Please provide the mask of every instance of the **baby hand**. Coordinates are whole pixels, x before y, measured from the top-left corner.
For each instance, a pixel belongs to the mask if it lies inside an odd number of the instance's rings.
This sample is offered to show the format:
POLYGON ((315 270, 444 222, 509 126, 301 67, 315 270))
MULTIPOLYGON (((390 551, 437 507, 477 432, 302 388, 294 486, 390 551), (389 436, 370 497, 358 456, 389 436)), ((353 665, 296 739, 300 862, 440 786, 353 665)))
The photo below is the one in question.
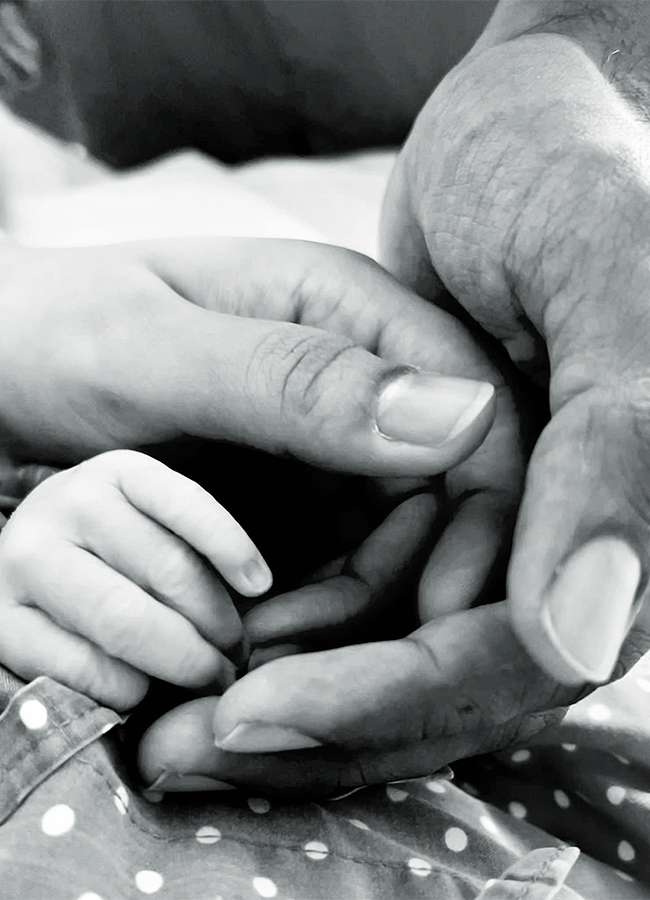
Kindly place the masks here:
POLYGON ((231 515, 198 485, 146 455, 128 450, 107 452, 51 477, 34 490, 15 512, 0 535, 0 661, 26 680, 45 674, 116 709, 128 709, 140 701, 147 691, 149 675, 186 688, 216 684, 225 689, 234 679, 234 667, 224 654, 241 640, 242 626, 236 609, 218 574, 241 595, 255 597, 271 588, 272 575, 256 547, 231 515))

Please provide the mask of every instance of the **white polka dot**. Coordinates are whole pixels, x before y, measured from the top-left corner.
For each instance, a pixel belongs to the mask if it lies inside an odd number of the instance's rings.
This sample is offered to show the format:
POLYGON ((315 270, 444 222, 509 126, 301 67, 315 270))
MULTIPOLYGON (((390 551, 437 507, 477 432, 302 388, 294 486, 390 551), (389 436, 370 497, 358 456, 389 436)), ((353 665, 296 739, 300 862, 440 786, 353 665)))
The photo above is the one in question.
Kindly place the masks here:
POLYGON ((321 860, 326 858, 329 854, 329 849, 324 843, 317 841, 310 841, 305 844, 303 849, 308 857, 313 860, 321 860))
POLYGON ((202 844, 213 844, 220 840, 221 836, 220 830, 212 826, 204 826, 197 830, 195 837, 197 841, 202 844))
POLYGON ((421 877, 426 877, 431 873, 432 867, 427 861, 417 858, 411 858, 408 862, 408 866, 411 872, 421 877))
POLYGON ((253 880, 253 887, 259 895, 265 898, 274 898, 277 894, 277 888, 274 882, 270 879, 263 877, 255 877, 253 880))
POLYGON ((494 835, 498 834, 499 830, 497 824, 490 817, 486 815, 482 815, 479 819, 479 823, 484 829, 486 831, 494 835))
POLYGON ((634 878, 627 873, 623 872, 619 870, 615 870, 616 874, 622 879, 629 882, 633 882, 634 878))
POLYGON ((446 793, 446 786, 438 780, 434 779, 426 782, 426 788, 433 793, 442 794, 446 793))
POLYGON ((265 798, 250 797, 247 801, 249 807, 255 814, 267 814, 271 808, 270 802, 265 798))
POLYGON ((156 871, 148 870, 141 870, 136 873, 135 880, 136 886, 142 893, 149 894, 156 893, 163 886, 164 880, 162 875, 156 871))
POLYGON ((512 816, 518 819, 524 819, 527 815, 527 810, 525 806, 521 803, 517 801, 512 801, 508 806, 508 810, 512 816))
POLYGON ((617 850, 618 855, 621 860, 628 862, 634 860, 636 853, 634 849, 630 843, 624 840, 619 843, 617 850))
POLYGON ((450 827, 445 833, 444 837, 446 846, 453 852, 462 852, 467 847, 468 841, 467 835, 461 828, 455 827, 450 827))
POLYGON ((47 724, 48 714, 47 710, 43 703, 35 699, 28 699, 22 703, 19 709, 19 716, 25 727, 31 730, 37 730, 42 728, 47 724))
POLYGON ((514 763, 519 764, 527 762, 531 759, 531 754, 529 750, 523 749, 514 752, 511 756, 511 761, 514 763))
POLYGON ((566 793, 560 789, 556 789, 553 794, 555 802, 560 808, 565 809, 569 808, 570 804, 570 799, 566 793))
POLYGON ((650 693, 650 680, 642 677, 636 679, 637 686, 644 692, 650 693))
POLYGON ((102 900, 101 896, 93 892, 85 892, 76 899, 79 900, 102 900))
POLYGON ((388 798, 393 802, 399 803, 404 801, 409 797, 408 792, 393 786, 389 784, 386 788, 386 793, 388 798))
POLYGON ((611 712, 609 708, 603 704, 599 703, 595 703, 590 706, 588 710, 588 715, 593 721, 602 722, 609 720, 611 717, 611 712))
POLYGON ((573 743, 562 743, 561 745, 562 749, 563 749, 568 752, 572 752, 576 751, 577 747, 577 745, 573 743))
POLYGON ((65 834, 73 828, 75 821, 75 813, 67 804, 59 804, 52 807, 46 811, 41 820, 41 828, 44 833, 50 836, 59 836, 65 834))
POLYGON ((357 819, 348 819, 349 823, 361 830, 369 831, 370 829, 368 825, 362 821, 357 819))
POLYGON ((116 807, 121 814, 125 815, 127 811, 129 803, 129 796, 124 786, 123 785, 119 785, 116 790, 113 799, 116 807))
POLYGON ((619 785, 611 785, 606 792, 607 799, 611 804, 616 806, 621 804, 625 798, 626 792, 625 788, 619 785))

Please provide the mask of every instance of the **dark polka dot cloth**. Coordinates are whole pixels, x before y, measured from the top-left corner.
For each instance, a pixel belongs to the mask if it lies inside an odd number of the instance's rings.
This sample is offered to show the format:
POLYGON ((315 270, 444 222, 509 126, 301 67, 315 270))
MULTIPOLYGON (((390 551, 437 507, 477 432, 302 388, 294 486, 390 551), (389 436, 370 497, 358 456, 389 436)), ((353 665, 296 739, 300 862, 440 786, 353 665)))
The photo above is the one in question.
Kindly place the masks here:
POLYGON ((6 671, 0 681, 6 706, 0 718, 0 895, 3 900, 137 900, 148 894, 162 900, 414 900, 418 898, 502 900, 650 900, 650 777, 649 736, 650 666, 641 664, 620 684, 603 689, 576 706, 564 724, 529 746, 458 765, 454 782, 444 774, 362 790, 330 802, 289 805, 239 792, 168 797, 160 803, 149 802, 130 779, 122 757, 119 715, 44 677, 24 687, 6 671))

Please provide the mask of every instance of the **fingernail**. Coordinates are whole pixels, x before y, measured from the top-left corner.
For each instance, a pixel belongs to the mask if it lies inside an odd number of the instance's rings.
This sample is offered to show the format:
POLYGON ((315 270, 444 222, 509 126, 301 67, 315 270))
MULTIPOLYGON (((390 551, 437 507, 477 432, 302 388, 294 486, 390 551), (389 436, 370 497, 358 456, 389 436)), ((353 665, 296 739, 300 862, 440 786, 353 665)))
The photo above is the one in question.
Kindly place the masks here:
POLYGON ((600 537, 589 542, 572 554, 562 566, 548 592, 542 608, 542 624, 551 642, 569 668, 567 684, 574 672, 574 681, 606 682, 611 675, 630 624, 641 575, 641 566, 638 556, 626 542, 617 537, 600 537))
POLYGON ((239 724, 227 735, 223 738, 215 738, 215 744, 218 748, 232 752, 249 753, 280 752, 322 746, 321 742, 301 733, 297 730, 276 725, 257 722, 245 722, 239 724))
POLYGON ((272 587, 272 574, 266 563, 257 559, 253 559, 244 564, 241 568, 241 573, 248 587, 250 594, 256 596, 266 592, 272 587))
POLYGON ((177 773, 164 771, 154 782, 143 791, 144 796, 152 802, 158 802, 166 792, 188 792, 229 791, 238 790, 235 786, 227 782, 200 775, 182 775, 177 773))
POLYGON ((376 422, 379 433, 391 439, 424 446, 439 447, 463 433, 491 403, 495 392, 493 385, 485 382, 435 375, 415 370, 410 370, 390 380, 383 388, 377 400, 376 422))

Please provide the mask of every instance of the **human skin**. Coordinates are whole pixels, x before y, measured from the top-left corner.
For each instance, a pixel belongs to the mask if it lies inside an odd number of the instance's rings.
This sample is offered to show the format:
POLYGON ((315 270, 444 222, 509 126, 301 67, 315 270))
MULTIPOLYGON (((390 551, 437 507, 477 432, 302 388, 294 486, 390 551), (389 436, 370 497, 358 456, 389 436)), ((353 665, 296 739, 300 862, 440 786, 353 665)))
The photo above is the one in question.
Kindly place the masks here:
POLYGON ((535 660, 564 684, 607 681, 620 659, 619 675, 650 645, 647 593, 649 511, 645 494, 649 354, 648 332, 647 216, 650 182, 647 124, 643 121, 644 48, 650 28, 646 3, 503 3, 473 51, 437 90, 419 118, 401 156, 387 196, 384 223, 384 258, 390 270, 431 300, 465 312, 501 342, 515 363, 548 387, 551 420, 537 443, 530 467, 509 570, 508 591, 513 626, 535 660))
MULTIPOLYGON (((25 250, 7 241, 0 259, 6 319, 0 344, 0 365, 9 374, 0 404, 5 449, 12 457, 68 462, 120 447, 150 447, 154 453, 173 439, 216 441, 211 465, 215 490, 233 474, 219 466, 219 448, 224 442, 241 444, 301 463, 369 478, 369 488, 385 493, 384 514, 368 508, 368 525, 334 568, 310 577, 313 584, 268 600, 247 616, 245 645, 300 638, 318 631, 321 646, 337 644, 376 613, 412 559, 449 532, 452 545, 470 531, 482 549, 464 562, 459 592, 478 599, 500 553, 506 551, 522 482, 523 458, 519 422, 508 382, 458 321, 409 292, 370 259, 340 248, 294 241, 208 239, 156 241, 92 250, 54 251, 25 250), (446 529, 438 500, 444 496, 461 522, 446 529)), ((141 518, 125 526, 125 504, 110 472, 101 474, 93 462, 42 484, 12 521, 0 549, 10 590, 5 598, 17 633, 25 634, 40 623, 43 641, 56 644, 56 636, 30 606, 66 607, 62 617, 92 641, 52 665, 45 652, 30 656, 13 637, 1 648, 3 661, 26 678, 48 673, 118 708, 130 708, 141 699, 151 673, 178 684, 217 682, 225 659, 213 649, 230 650, 241 637, 239 617, 226 597, 212 605, 203 556, 214 557, 213 535, 201 532, 200 546, 184 530, 166 551, 159 535, 143 546, 141 567, 126 553, 119 535, 127 528, 133 539, 147 527, 141 518), (151 595, 186 615, 174 652, 138 655, 143 628, 128 629, 132 617, 151 607, 151 595), (89 575, 87 550, 104 559, 100 547, 107 547, 128 582, 95 579, 94 598, 109 616, 101 635, 95 621, 77 621, 72 599, 89 575), (122 662, 144 661, 138 674, 110 664, 105 652, 122 662), (111 605, 124 609, 123 626, 111 605), (195 666, 182 662, 195 653, 195 666)), ((448 553, 440 578, 456 581, 454 553, 448 553)), ((161 494, 151 483, 147 509, 161 509, 161 494)), ((183 514, 212 528, 200 506, 183 514)), ((273 521, 273 510, 266 510, 250 523, 257 529, 262 518, 273 521)), ((187 505, 195 497, 186 481, 187 505)), ((283 554, 291 569, 292 547, 283 554)), ((405 632, 400 620, 392 633, 405 632)), ((317 523, 319 508, 309 511, 317 523)))
MULTIPOLYGON (((397 277, 437 304, 469 314, 536 383, 548 386, 551 420, 539 440, 530 465, 509 573, 508 602, 457 613, 422 626, 414 644, 426 648, 426 657, 406 643, 359 646, 271 662, 237 682, 218 703, 204 699, 169 714, 144 738, 140 767, 150 782, 164 769, 272 789, 317 792, 426 773, 448 762, 525 739, 558 706, 572 702, 595 684, 623 674, 650 645, 647 594, 649 512, 647 500, 648 318, 648 219, 650 179, 645 112, 650 11, 644 3, 503 2, 473 50, 440 84, 423 110, 401 154, 386 198, 383 221, 383 260, 397 277), (304 736, 310 759, 307 767, 296 734, 304 736), (284 728, 286 755, 250 751, 281 750, 284 728), (193 746, 181 736, 181 719, 193 746)), ((434 616, 437 602, 431 568, 421 588, 421 607, 434 616)))

